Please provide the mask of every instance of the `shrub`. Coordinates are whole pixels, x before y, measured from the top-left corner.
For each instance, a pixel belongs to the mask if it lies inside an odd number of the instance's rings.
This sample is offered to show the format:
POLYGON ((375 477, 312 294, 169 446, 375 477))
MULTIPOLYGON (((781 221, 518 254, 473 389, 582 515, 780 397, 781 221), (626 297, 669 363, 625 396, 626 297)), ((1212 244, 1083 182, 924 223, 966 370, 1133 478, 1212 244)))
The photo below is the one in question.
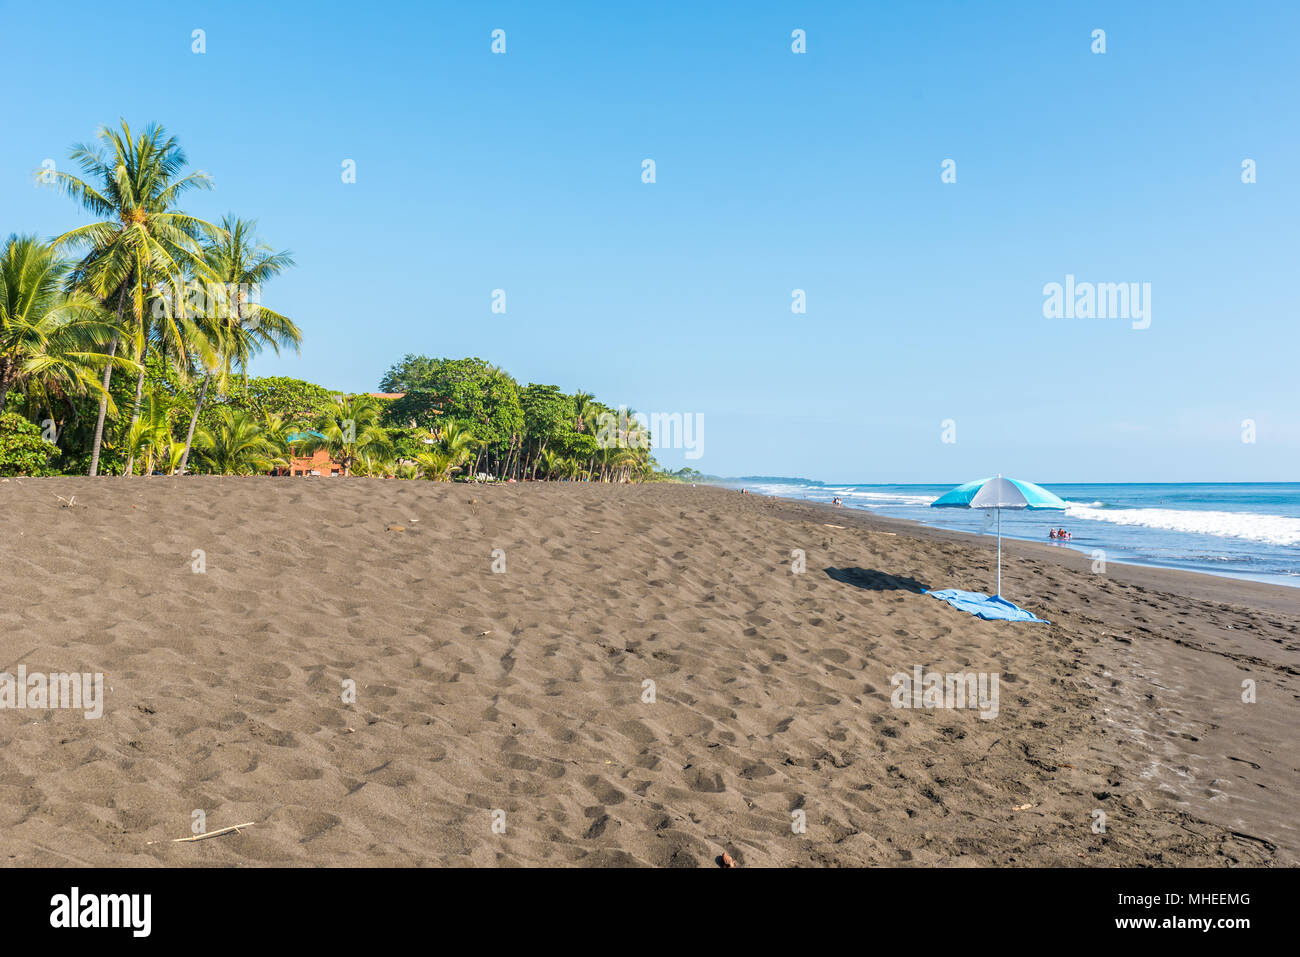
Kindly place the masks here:
POLYGON ((0 476, 42 476, 56 474, 56 470, 50 467, 50 460, 58 451, 57 446, 45 440, 39 427, 23 417, 10 412, 0 413, 0 476))

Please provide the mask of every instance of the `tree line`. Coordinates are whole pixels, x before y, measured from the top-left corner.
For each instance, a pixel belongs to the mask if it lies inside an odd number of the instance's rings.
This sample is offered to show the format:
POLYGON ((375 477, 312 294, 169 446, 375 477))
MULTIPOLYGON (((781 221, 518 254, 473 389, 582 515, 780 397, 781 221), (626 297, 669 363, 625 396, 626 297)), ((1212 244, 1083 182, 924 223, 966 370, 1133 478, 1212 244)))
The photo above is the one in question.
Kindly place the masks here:
POLYGON ((650 437, 633 413, 601 403, 590 393, 534 383, 521 385, 503 370, 477 358, 449 359, 410 354, 390 368, 378 387, 401 398, 343 394, 303 380, 249 376, 249 362, 263 351, 300 347, 303 333, 294 321, 261 302, 263 287, 295 263, 290 251, 276 250, 258 237, 256 222, 230 214, 213 224, 182 209, 187 196, 213 187, 208 174, 192 169, 178 142, 156 123, 136 132, 124 121, 69 152, 77 173, 43 168, 36 177, 90 213, 93 221, 47 240, 14 232, 0 248, 0 474, 183 475, 188 473, 265 474, 324 447, 345 474, 442 480, 471 477, 628 481, 662 477, 649 453, 650 437))

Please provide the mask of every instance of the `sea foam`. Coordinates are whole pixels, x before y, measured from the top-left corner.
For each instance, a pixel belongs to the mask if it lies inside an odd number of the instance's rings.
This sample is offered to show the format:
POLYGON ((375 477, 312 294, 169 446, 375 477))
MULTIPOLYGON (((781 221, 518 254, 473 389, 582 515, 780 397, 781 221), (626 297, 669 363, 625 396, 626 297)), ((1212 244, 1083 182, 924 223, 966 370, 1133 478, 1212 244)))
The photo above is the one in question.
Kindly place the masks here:
POLYGON ((1069 518, 1107 522, 1122 525, 1156 528, 1174 531, 1250 540, 1279 546, 1300 545, 1300 518, 1245 512, 1182 510, 1154 508, 1098 508, 1091 505, 1070 504, 1065 513, 1069 518))

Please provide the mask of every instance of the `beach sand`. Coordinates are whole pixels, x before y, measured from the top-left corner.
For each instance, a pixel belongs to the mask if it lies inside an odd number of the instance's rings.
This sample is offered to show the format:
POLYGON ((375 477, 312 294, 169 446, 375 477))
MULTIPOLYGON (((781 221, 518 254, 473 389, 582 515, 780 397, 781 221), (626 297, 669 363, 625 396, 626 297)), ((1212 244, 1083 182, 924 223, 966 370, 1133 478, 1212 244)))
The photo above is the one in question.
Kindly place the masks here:
POLYGON ((1296 806, 1300 785, 1300 590, 1115 564, 1094 575, 1087 556, 1045 544, 1006 542, 1003 593, 1053 622, 1049 625, 980 622, 920 592, 921 587, 990 589, 994 542, 850 511, 701 487, 556 484, 488 487, 369 479, 184 478, 0 480, 0 671, 104 673, 104 717, 65 710, 0 710, 0 862, 11 865, 713 865, 725 850, 741 865, 1297 865, 1296 806), (892 708, 891 675, 914 669, 999 675, 999 711, 892 708), (249 830, 184 844, 199 810, 208 830, 255 821, 249 830), (1256 681, 1258 703, 1242 703, 1242 680, 1256 681), (806 553, 806 572, 792 573, 792 549, 806 553), (346 681, 355 681, 356 703, 342 701, 346 681), (493 572, 495 549, 504 551, 505 573, 493 572))

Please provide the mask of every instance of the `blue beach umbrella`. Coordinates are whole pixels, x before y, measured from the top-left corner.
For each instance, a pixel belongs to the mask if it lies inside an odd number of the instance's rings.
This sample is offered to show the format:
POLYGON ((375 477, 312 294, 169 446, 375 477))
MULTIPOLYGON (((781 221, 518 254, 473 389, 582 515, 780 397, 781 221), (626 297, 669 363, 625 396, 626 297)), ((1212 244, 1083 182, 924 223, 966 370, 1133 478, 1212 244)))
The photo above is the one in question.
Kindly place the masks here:
POLYGON ((951 490, 931 503, 931 507, 944 508, 996 509, 998 517, 997 544, 998 553, 997 568, 997 590, 994 597, 1000 598, 1001 578, 1001 548, 1000 515, 1002 509, 1044 509, 1063 510, 1067 508, 1067 503, 1054 494, 1035 484, 999 476, 966 483, 951 490))

